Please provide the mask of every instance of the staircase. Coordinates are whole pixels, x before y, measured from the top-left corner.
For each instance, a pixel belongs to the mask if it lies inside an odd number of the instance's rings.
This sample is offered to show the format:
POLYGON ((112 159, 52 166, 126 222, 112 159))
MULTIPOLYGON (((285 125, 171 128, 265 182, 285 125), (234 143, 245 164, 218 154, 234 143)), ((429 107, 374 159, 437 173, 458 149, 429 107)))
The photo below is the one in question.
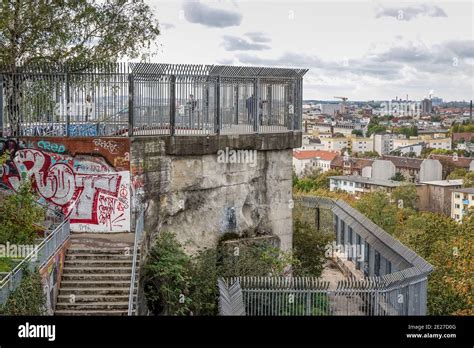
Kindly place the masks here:
POLYGON ((72 243, 66 254, 64 266, 60 284, 60 288, 55 309, 55 315, 127 315, 128 313, 133 257, 133 249, 127 246, 118 245, 113 243, 99 243, 95 239, 93 243, 84 243, 84 238, 75 241, 72 237, 72 243))

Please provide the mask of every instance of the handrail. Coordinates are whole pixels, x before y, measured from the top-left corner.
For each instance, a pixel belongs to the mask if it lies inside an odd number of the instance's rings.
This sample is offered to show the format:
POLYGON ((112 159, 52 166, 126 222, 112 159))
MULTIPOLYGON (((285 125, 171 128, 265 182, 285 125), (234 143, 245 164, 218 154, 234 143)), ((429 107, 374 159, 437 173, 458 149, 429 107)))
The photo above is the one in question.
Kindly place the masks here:
POLYGON ((22 271, 25 266, 32 271, 37 265, 40 269, 51 258, 70 236, 69 220, 65 220, 50 234, 38 245, 18 264, 0 282, 0 304, 4 303, 7 299, 10 292, 16 289, 19 284, 19 280, 21 280, 22 274, 15 285, 15 277, 22 271), (35 255, 39 255, 34 261, 32 260, 35 255))
POLYGON ((134 245, 132 264, 132 270, 130 287, 129 300, 128 312, 128 316, 131 316, 133 311, 134 294, 135 288, 136 266, 137 259, 138 249, 142 234, 144 225, 144 210, 141 210, 138 218, 136 224, 135 232, 134 245))

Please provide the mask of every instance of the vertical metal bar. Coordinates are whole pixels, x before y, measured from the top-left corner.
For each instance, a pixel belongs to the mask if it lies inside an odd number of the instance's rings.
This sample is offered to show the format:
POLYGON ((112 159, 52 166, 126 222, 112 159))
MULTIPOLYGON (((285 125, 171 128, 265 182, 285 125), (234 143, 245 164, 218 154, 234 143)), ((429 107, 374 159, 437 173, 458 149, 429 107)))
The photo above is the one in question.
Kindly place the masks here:
POLYGON ((175 135, 175 131, 176 103, 176 76, 171 74, 170 79, 169 91, 170 103, 170 135, 173 136, 175 135))
POLYGON ((254 116, 253 129, 254 132, 258 133, 259 129, 259 126, 258 126, 260 122, 259 118, 260 110, 260 79, 256 77, 254 84, 254 97, 253 104, 254 102, 253 112, 254 116))
POLYGON ((70 76, 68 72, 66 72, 65 77, 65 83, 66 103, 66 125, 65 123, 66 131, 66 137, 69 137, 70 133, 70 125, 69 127, 70 121, 70 76))
POLYGON ((128 102, 128 112, 129 110, 128 117, 128 121, 129 125, 128 126, 128 135, 133 137, 134 119, 134 77, 132 73, 129 73, 128 78, 129 95, 128 102))
POLYGON ((4 113, 3 106, 3 82, 4 78, 3 75, 4 74, 0 75, 0 136, 3 136, 4 128, 4 116, 3 111, 4 113))
POLYGON ((215 103, 216 109, 215 107, 214 132, 216 134, 220 134, 221 124, 221 117, 220 88, 220 77, 216 77, 215 96, 215 103))

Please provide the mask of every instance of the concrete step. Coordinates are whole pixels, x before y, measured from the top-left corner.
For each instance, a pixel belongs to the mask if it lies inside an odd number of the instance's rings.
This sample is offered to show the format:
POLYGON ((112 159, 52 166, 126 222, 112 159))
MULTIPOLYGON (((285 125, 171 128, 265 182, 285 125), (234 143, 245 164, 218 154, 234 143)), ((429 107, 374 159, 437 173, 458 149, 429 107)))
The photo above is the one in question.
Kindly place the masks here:
POLYGON ((117 254, 102 254, 98 253, 96 254, 88 253, 85 253, 81 254, 67 254, 66 256, 66 260, 120 260, 128 260, 132 261, 133 259, 133 255, 117 254))
MULTIPOLYGON (((81 267, 109 267, 113 268, 120 267, 131 267, 133 263, 131 259, 129 260, 67 260, 64 262, 64 266, 66 267, 70 266, 77 267, 83 266, 81 267)), ((138 261, 137 264, 138 266, 138 261)))
POLYGON ((77 288, 75 289, 84 288, 112 288, 114 287, 119 288, 130 287, 130 281, 96 281, 83 280, 79 281, 61 281, 60 288, 77 288))
POLYGON ((70 273, 62 275, 61 281, 71 281, 88 280, 93 281, 97 280, 110 281, 131 281, 131 274, 130 272, 127 274, 116 273, 112 274, 102 273, 98 274, 94 273, 80 273, 82 274, 74 273, 70 273))
POLYGON ((57 310, 55 311, 55 315, 60 316, 127 316, 128 314, 128 307, 127 310, 72 310, 57 310))
MULTIPOLYGON (((93 248, 75 247, 73 246, 67 249, 67 253, 71 255, 74 254, 99 254, 104 255, 102 254, 123 255, 128 254, 133 255, 133 247, 129 248, 128 247, 114 248, 93 248)), ((138 252, 139 255, 139 249, 137 252, 138 252)))
MULTIPOLYGON (((80 287, 82 288, 65 288, 61 287, 59 291, 59 296, 65 296, 69 297, 71 294, 77 296, 84 296, 91 295, 95 296, 104 295, 109 295, 120 296, 124 295, 129 296, 130 286, 126 287, 122 287, 108 288, 105 287, 101 288, 97 287, 89 288, 80 287)), ((135 287, 135 294, 137 293, 137 289, 135 287)))
POLYGON ((56 310, 89 310, 87 311, 94 310, 128 310, 128 306, 129 306, 128 302, 96 302, 80 303, 74 302, 76 303, 56 303, 56 310))
POLYGON ((131 264, 129 267, 117 267, 113 268, 103 267, 85 267, 79 266, 77 267, 68 265, 64 267, 63 271, 63 275, 70 274, 86 274, 84 273, 93 274, 130 274, 131 276, 132 270, 131 264))
POLYGON ((127 295, 75 295, 72 297, 69 295, 59 295, 57 304, 71 304, 71 300, 74 303, 107 302, 127 302, 128 304, 129 296, 127 295))

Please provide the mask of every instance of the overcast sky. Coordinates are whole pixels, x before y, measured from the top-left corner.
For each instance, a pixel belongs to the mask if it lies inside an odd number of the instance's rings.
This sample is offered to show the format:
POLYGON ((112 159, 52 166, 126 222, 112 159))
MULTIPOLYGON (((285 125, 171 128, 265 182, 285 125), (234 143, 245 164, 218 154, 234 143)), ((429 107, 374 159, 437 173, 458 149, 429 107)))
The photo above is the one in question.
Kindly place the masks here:
POLYGON ((159 53, 152 59, 157 62, 247 65, 310 68, 304 82, 304 99, 334 99, 334 96, 347 96, 351 100, 387 100, 398 96, 418 100, 430 94, 449 100, 468 100, 474 98, 474 6, 472 0, 415 2, 411 1, 363 1, 359 0, 303 1, 274 1, 146 0, 153 7, 160 22, 162 32, 159 41, 159 53))

